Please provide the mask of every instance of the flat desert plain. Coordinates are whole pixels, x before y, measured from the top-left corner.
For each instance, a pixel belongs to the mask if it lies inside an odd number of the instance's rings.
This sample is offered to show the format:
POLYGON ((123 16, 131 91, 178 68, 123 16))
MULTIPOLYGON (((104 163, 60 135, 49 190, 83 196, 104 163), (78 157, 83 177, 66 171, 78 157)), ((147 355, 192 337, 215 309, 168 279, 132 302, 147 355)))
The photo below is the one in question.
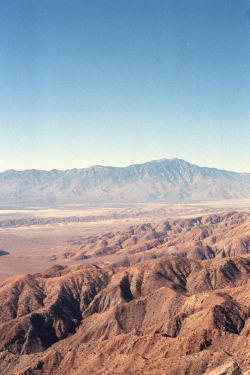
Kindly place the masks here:
POLYGON ((226 200, 228 201, 209 202, 189 204, 152 204, 109 204, 92 206, 87 204, 69 205, 62 207, 31 207, 21 208, 1 207, 0 212, 0 255, 0 280, 18 274, 34 273, 42 271, 56 264, 62 264, 66 265, 85 262, 99 264, 107 262, 113 262, 119 260, 119 255, 109 255, 77 260, 73 257, 60 257, 65 251, 70 252, 70 245, 85 237, 93 235, 100 235, 105 232, 118 230, 145 223, 157 223, 176 218, 193 218, 207 214, 231 211, 250 211, 250 200, 226 200))

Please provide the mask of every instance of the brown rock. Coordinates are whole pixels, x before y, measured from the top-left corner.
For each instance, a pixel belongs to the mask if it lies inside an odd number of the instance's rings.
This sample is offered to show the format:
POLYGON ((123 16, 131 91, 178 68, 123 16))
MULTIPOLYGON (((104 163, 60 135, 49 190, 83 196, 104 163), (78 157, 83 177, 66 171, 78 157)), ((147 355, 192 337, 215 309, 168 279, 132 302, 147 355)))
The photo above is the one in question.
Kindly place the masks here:
POLYGON ((242 373, 236 361, 230 361, 219 367, 210 372, 209 372, 204 375, 241 375, 242 373))

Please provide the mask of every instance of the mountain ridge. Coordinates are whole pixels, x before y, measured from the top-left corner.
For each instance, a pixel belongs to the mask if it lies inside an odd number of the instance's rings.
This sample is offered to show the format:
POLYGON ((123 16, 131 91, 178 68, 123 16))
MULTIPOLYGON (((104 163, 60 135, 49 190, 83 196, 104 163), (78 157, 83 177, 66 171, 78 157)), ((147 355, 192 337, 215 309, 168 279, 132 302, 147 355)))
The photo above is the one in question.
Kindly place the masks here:
POLYGON ((0 172, 0 175, 7 172, 20 172, 18 173, 29 171, 50 172, 55 172, 76 171, 90 169, 97 167, 119 169, 124 169, 135 166, 148 165, 146 164, 160 163, 168 161, 169 162, 177 161, 179 162, 183 162, 189 165, 194 166, 199 168, 203 168, 211 170, 221 171, 226 172, 243 175, 246 174, 250 174, 250 172, 239 172, 226 169, 222 169, 213 167, 203 166, 203 167, 193 163, 187 162, 186 160, 178 158, 163 158, 159 159, 153 159, 153 160, 141 163, 134 163, 124 166, 115 166, 109 165, 95 164, 88 166, 90 167, 78 168, 74 168, 60 169, 54 168, 47 170, 49 169, 43 169, 31 168, 19 170, 12 168, 0 172))
POLYGON ((162 201, 171 203, 194 202, 225 199, 250 198, 250 173, 240 173, 206 167, 202 167, 189 163, 182 159, 163 159, 150 161, 142 164, 133 164, 126 167, 117 167, 97 165, 86 168, 61 170, 53 169, 49 171, 32 169, 22 171, 10 170, 0 173, 0 204, 46 204, 92 202, 92 203, 115 202, 147 202, 162 201))
POLYGON ((193 375, 209 373, 219 366, 227 365, 228 359, 236 358, 239 365, 239 371, 233 373, 239 375, 248 369, 249 297, 249 276, 250 264, 249 259, 238 257, 206 260, 202 262, 185 258, 170 256, 138 263, 130 267, 118 268, 100 268, 94 265, 55 266, 41 273, 16 276, 0 282, 0 372, 4 375, 17 374, 21 375, 102 374, 143 374, 193 375))

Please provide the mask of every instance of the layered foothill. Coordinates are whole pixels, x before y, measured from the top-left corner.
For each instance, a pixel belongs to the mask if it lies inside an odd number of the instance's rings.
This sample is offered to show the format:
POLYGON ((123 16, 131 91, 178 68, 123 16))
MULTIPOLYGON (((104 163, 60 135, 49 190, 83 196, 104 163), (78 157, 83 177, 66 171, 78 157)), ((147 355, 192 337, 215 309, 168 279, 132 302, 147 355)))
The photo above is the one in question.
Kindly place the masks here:
POLYGON ((143 260, 155 258, 168 255, 176 255, 198 260, 203 260, 217 257, 244 256, 250 253, 250 212, 233 212, 219 213, 192 218, 169 220, 154 224, 150 223, 146 224, 132 226, 128 228, 91 236, 77 237, 69 242, 66 250, 61 254, 54 254, 50 256, 50 260, 60 260, 67 259, 76 261, 95 258, 95 262, 104 262, 118 266, 127 266, 132 265, 143 260))
POLYGON ((120 267, 100 268, 94 265, 56 266, 40 274, 20 276, 0 282, 0 373, 4 375, 25 375, 128 374, 144 374, 193 375, 209 373, 231 361, 237 365, 239 373, 249 370, 248 354, 249 344, 249 280, 250 262, 248 257, 219 258, 200 261, 185 258, 169 256, 142 262, 129 267, 120 267))

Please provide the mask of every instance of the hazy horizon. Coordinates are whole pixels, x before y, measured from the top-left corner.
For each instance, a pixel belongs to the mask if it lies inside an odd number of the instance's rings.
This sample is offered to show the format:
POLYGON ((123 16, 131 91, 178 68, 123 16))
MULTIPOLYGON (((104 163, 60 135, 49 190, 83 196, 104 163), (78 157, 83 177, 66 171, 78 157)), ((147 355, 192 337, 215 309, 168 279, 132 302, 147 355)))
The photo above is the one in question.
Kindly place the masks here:
POLYGON ((166 158, 184 159, 193 164, 231 171, 250 173, 249 96, 250 92, 249 71, 250 65, 249 2, 245 0, 198 1, 144 0, 101 0, 91 1, 47 0, 35 2, 31 0, 4 0, 0 2, 1 41, 0 67, 1 92, 0 113, 0 171, 35 169, 42 170, 84 168, 95 165, 117 166, 121 167, 166 158))

